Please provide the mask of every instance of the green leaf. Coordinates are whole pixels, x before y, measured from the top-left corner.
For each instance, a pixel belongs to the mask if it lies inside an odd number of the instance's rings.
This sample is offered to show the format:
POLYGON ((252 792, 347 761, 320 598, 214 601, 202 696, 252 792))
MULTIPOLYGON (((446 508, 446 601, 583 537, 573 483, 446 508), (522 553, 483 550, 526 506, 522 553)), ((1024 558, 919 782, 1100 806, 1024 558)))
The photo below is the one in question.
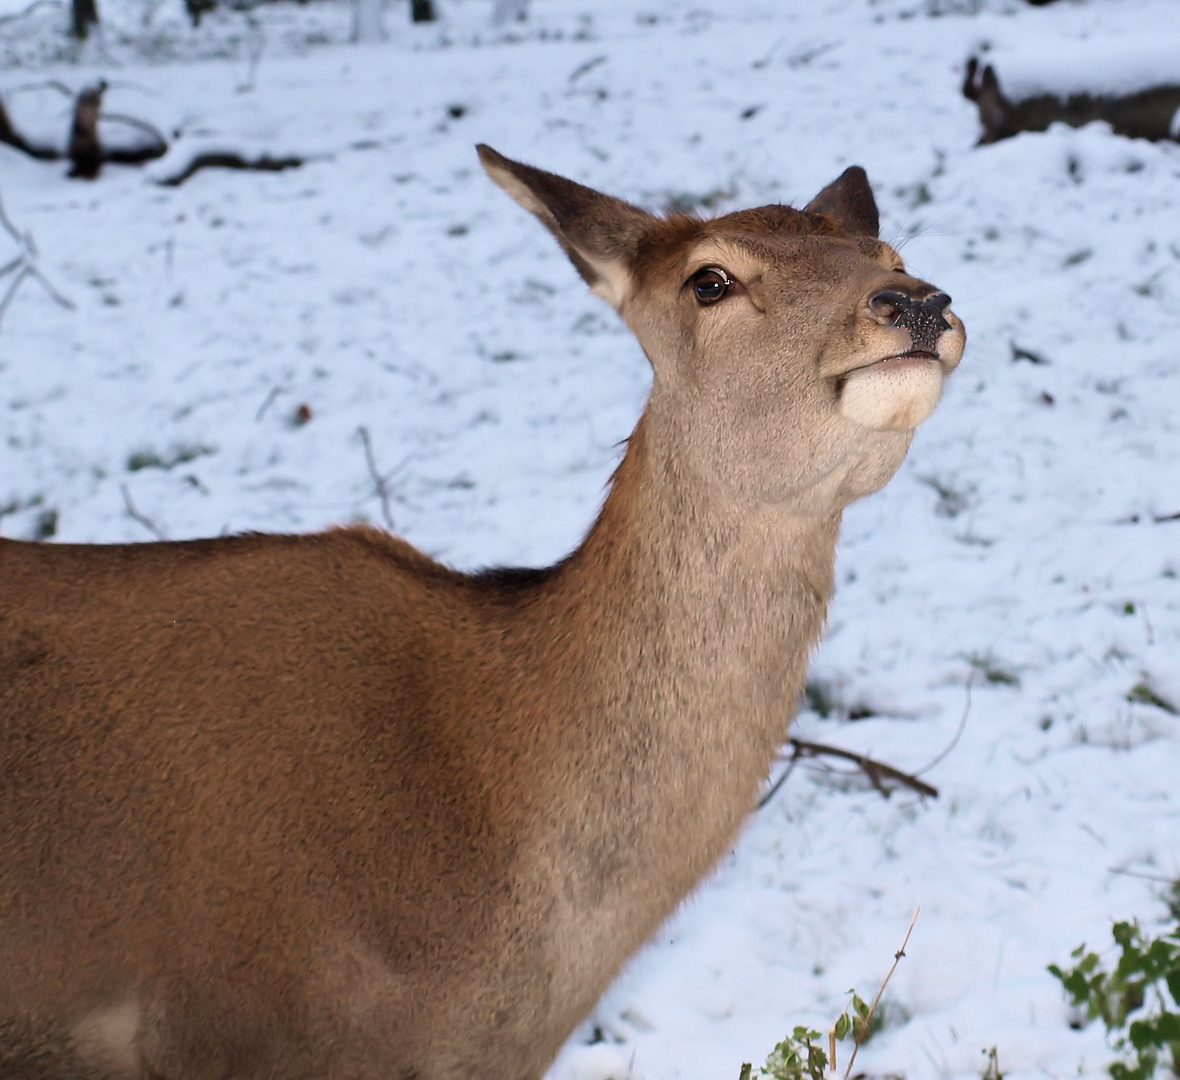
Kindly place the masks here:
POLYGON ((751 1076, 752 1067, 751 1063, 747 1062, 741 1065, 739 1076, 739 1080, 750 1080, 751 1076))
POLYGON ((845 1040, 851 1029, 851 1020, 845 1012, 836 1021, 834 1027, 835 1035, 838 1040, 845 1040))
POLYGON ((1180 1041, 1180 1013, 1163 1011, 1156 1022, 1155 1028, 1160 1043, 1172 1043, 1180 1041))

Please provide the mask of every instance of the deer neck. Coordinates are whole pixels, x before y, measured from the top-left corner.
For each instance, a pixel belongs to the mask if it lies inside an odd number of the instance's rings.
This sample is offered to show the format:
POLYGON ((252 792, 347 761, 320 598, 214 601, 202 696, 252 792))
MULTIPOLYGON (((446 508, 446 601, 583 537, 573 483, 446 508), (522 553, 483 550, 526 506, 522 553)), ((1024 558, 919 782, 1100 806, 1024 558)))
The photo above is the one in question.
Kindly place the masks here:
POLYGON ((760 786, 787 734, 805 674, 808 654, 820 635, 831 590, 840 509, 829 501, 816 512, 803 497, 790 504, 754 510, 732 507, 685 471, 678 441, 649 407, 631 439, 599 519, 583 545, 562 568, 555 585, 578 602, 568 610, 576 622, 563 671, 581 671, 569 709, 577 718, 564 726, 577 745, 577 771, 562 780, 580 790, 581 835, 589 852, 613 849, 624 881, 627 861, 667 863, 667 881, 641 876, 657 921, 714 864, 754 806, 760 786), (601 844, 584 834, 602 830, 601 844))

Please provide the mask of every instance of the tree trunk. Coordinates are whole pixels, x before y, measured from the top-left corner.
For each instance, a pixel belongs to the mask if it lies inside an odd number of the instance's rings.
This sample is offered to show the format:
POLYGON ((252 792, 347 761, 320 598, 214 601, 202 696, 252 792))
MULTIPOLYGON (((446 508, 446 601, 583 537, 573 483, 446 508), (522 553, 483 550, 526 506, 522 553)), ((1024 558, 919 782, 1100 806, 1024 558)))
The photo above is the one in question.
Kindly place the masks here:
POLYGON ((215 0, 184 0, 185 6, 191 21, 193 28, 197 27, 203 14, 215 9, 217 5, 215 0))
POLYGON ((67 155, 72 163, 71 177, 94 179, 99 175, 103 161, 103 152, 97 130, 97 123, 100 114, 103 94, 106 88, 105 82, 101 81, 94 87, 85 89, 78 94, 67 155))
POLYGON ((88 36, 90 28, 99 24, 99 18, 96 0, 72 0, 72 35, 79 40, 85 40, 88 36))
POLYGON ((430 22, 435 21, 437 17, 434 6, 433 0, 411 0, 411 19, 413 23, 430 22))

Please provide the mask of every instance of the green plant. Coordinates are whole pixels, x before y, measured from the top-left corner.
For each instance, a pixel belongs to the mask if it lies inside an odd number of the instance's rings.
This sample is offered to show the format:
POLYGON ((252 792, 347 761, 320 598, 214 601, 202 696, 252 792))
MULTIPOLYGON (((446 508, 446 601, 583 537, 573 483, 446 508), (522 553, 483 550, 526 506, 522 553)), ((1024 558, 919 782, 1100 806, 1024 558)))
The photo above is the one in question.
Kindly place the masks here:
POLYGON ((1126 698, 1127 702, 1151 705, 1173 715, 1180 714, 1178 707, 1158 692, 1145 674, 1143 678, 1128 691, 1126 698))
MULTIPOLYGON (((790 1035, 776 1045, 757 1075, 775 1080, 824 1080, 830 1064, 833 1073, 836 1068, 836 1042, 852 1038, 854 1045, 843 1079, 849 1080, 859 1047, 890 1022, 881 1008, 882 996, 904 952, 920 911, 916 910, 900 949, 895 953, 893 963, 871 1005, 852 990, 849 1002, 828 1034, 829 1054, 822 1047, 822 1034, 799 1024, 790 1035)), ((751 1080, 752 1064, 743 1062, 738 1080, 751 1080)), ((908 1019, 908 1013, 903 1009, 893 1011, 908 1019)))
POLYGON ((1016 672, 1007 668, 990 653, 975 652, 969 655, 967 659, 973 670, 981 674, 986 682, 990 684, 1016 687, 1020 686, 1020 679, 1016 672))
POLYGON ((1120 954, 1112 970, 1104 968, 1099 954, 1087 951, 1084 944, 1070 954, 1077 964, 1067 970, 1051 964, 1048 970, 1060 981, 1075 1007, 1085 1010, 1085 1022, 1101 1018, 1112 1041, 1112 1046, 1124 1056, 1111 1064, 1108 1069, 1114 1080, 1150 1080, 1166 1062, 1173 1076, 1180 1076, 1180 919, 1170 931, 1154 938, 1145 933, 1136 921, 1115 923, 1112 933, 1120 954))
POLYGON ((984 1049, 982 1052, 986 1055, 987 1061, 984 1071, 981 1075, 981 1080, 1003 1080, 1007 1074, 1000 1070, 998 1055, 998 1047, 994 1046, 989 1049, 984 1049))

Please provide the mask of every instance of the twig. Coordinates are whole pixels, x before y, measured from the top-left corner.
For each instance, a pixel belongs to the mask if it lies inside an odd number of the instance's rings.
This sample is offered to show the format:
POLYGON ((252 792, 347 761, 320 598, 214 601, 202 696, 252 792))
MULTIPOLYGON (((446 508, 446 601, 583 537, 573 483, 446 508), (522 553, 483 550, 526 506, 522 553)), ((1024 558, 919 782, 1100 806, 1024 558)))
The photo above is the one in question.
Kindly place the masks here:
POLYGON ((798 756, 809 757, 832 756, 853 762, 861 768, 878 792, 887 798, 891 793, 884 785, 883 780, 891 780, 910 788, 921 795, 934 798, 938 797, 938 790, 915 776, 866 756, 832 746, 795 739, 791 739, 790 742, 798 756))
POLYGON ((0 280, 14 272, 15 277, 0 303, 0 321, 26 279, 31 277, 40 283, 52 300, 64 308, 72 310, 75 305, 56 290, 40 271, 36 264, 37 252, 35 243, 30 233, 21 233, 8 216, 0 198, 0 227, 14 240, 18 247, 17 256, 0 269, 0 280))
POLYGON ((108 122, 118 122, 147 134, 153 141, 153 145, 126 149, 104 149, 104 160, 118 164, 139 164, 162 157, 168 151, 168 143, 164 136, 154 125, 134 117, 122 114, 104 112, 101 119, 108 122))
POLYGON ((600 55, 585 62, 577 67, 568 78, 570 84, 577 82, 583 76, 602 64, 606 63, 608 59, 607 55, 600 55))
POLYGON ((262 420, 272 404, 282 392, 282 388, 278 386, 274 386, 270 390, 256 414, 255 421, 258 422, 262 420))
POLYGON ((895 954, 894 961, 874 999, 866 1016, 857 1024, 854 1048, 844 1075, 844 1080, 848 1080, 851 1075, 853 1066, 860 1047, 867 1038, 872 1018, 882 998, 884 992, 901 958, 905 956, 905 950, 920 912, 920 904, 916 909, 900 949, 895 954))
POLYGON ((771 801, 792 773, 801 755, 797 748, 793 752, 786 768, 768 791, 759 800, 756 809, 760 811, 771 801))
POLYGON ((965 705, 958 728, 950 743, 925 766, 912 775, 919 777, 941 763, 955 748, 964 732, 971 708, 971 692, 973 680, 977 669, 972 667, 966 685, 966 698, 965 705))
POLYGON ((358 433, 363 443, 367 466, 375 487, 375 491, 381 502, 383 517, 388 528, 393 531, 395 526, 390 506, 391 494, 389 487, 389 480, 400 471, 410 460, 409 455, 386 475, 379 471, 372 446, 371 437, 367 427, 362 425, 358 429, 358 433))
POLYGON ((34 2, 21 11, 9 14, 4 16, 0 16, 0 25, 19 20, 31 14, 39 8, 45 6, 63 6, 61 0, 34 0, 34 2))
POLYGON ((1138 871, 1114 867, 1110 867, 1107 872, 1114 874, 1128 876, 1136 878, 1170 885, 1176 882, 1178 878, 1138 871))
POLYGON ((129 516, 147 529, 159 540, 167 540, 168 538, 166 534, 153 519, 141 513, 136 507, 133 501, 127 483, 119 485, 124 499, 126 511, 129 516))
POLYGON ((24 280, 30 275, 30 270, 26 267, 22 267, 18 260, 15 264, 9 264, 0 275, 2 277, 12 270, 20 267, 19 271, 0 303, 0 322, 4 315, 24 280))
POLYGON ((774 796, 793 770, 799 758, 829 756, 852 762, 857 765, 883 797, 888 798, 892 792, 886 785, 886 780, 910 788, 923 797, 938 798, 938 789, 915 776, 861 754, 824 744, 791 738, 788 743, 793 749, 787 769, 758 803, 757 809, 762 809, 774 796))
POLYGON ((157 181, 162 186, 179 186, 196 173, 206 168, 222 168, 249 171, 277 172, 300 167, 304 164, 306 159, 294 156, 272 158, 267 153, 252 161, 239 154, 230 152, 210 152, 200 154, 177 174, 157 181))

